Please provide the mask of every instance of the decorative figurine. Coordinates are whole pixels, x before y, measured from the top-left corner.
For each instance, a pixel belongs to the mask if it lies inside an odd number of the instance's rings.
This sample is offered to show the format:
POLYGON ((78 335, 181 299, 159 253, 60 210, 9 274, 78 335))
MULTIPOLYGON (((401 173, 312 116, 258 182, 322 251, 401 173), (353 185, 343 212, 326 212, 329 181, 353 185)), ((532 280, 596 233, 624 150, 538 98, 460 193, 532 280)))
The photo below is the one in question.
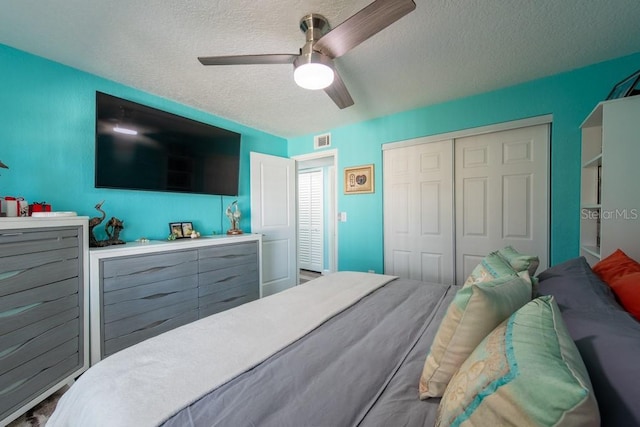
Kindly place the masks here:
POLYGON ((105 200, 95 205, 95 209, 101 213, 101 217, 94 217, 89 219, 89 247, 102 247, 107 245, 102 241, 98 241, 95 237, 93 230, 96 226, 100 224, 105 218, 106 214, 101 208, 101 207, 105 200))
POLYGON ((243 231, 238 228, 241 214, 237 204, 237 200, 232 203, 226 208, 226 215, 230 221, 232 227, 227 232, 228 235, 234 235, 243 234, 243 231))
POLYGON ((95 205, 95 209, 99 211, 102 215, 90 218, 88 223, 89 227, 89 247, 102 247, 112 245, 123 244, 127 243, 119 239, 120 230, 124 229, 123 221, 113 217, 109 220, 105 226, 105 231, 108 237, 106 240, 97 240, 94 234, 94 228, 101 223, 106 217, 106 213, 102 209, 103 201, 95 205))
POLYGON ((105 226, 105 231, 108 237, 106 245, 114 245, 125 244, 125 242, 119 239, 120 230, 124 229, 123 221, 119 220, 118 218, 112 217, 105 226))

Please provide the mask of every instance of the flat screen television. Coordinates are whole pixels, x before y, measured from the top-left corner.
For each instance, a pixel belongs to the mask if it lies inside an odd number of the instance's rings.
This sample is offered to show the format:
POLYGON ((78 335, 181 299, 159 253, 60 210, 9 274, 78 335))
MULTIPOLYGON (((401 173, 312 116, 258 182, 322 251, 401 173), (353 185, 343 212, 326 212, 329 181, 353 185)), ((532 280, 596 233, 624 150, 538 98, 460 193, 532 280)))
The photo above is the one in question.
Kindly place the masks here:
POLYGON ((166 112, 96 91, 95 184, 95 188, 107 188, 226 195, 234 196, 238 194, 239 162, 241 135, 237 133, 166 112))

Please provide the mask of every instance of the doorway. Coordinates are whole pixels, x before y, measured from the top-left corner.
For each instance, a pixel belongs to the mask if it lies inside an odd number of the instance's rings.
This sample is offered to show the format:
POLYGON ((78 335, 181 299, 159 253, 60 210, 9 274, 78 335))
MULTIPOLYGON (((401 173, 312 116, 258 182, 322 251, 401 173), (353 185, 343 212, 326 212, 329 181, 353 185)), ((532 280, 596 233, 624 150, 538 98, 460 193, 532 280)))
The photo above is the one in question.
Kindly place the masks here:
POLYGON ((326 274, 337 271, 337 192, 336 188, 337 178, 337 150, 325 150, 325 151, 292 157, 296 162, 298 178, 298 193, 297 197, 298 211, 298 265, 300 269, 300 276, 306 277, 311 272, 326 274))

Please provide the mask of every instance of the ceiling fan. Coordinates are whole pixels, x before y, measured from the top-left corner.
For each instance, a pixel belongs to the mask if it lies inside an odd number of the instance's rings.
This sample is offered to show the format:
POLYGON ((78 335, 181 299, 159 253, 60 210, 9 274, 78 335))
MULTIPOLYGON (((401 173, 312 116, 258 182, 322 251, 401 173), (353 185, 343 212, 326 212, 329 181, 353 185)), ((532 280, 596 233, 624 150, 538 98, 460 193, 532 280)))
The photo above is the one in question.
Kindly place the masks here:
POLYGON ((197 57, 203 65, 287 64, 294 64, 294 79, 299 86, 312 90, 323 89, 341 110, 354 104, 354 102, 333 64, 333 60, 343 55, 361 43, 415 9, 416 5, 413 0, 376 0, 331 30, 326 18, 321 15, 313 13, 303 17, 300 22, 300 29, 305 34, 306 42, 298 54, 270 54, 197 57))

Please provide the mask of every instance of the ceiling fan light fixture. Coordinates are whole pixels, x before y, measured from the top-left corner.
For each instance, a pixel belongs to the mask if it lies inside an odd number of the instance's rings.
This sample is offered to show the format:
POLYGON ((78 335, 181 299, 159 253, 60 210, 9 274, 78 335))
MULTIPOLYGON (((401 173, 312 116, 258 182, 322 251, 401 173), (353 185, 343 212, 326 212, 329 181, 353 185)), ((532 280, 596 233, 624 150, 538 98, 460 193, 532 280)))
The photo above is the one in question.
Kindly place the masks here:
POLYGON ((311 90, 316 90, 323 89, 331 85, 334 79, 334 72, 329 66, 317 63, 307 63, 296 68, 294 72, 294 80, 300 87, 311 90))
POLYGON ((332 84, 334 79, 335 74, 332 65, 331 59, 317 52, 311 52, 313 53, 300 56, 294 62, 294 79, 297 85, 305 89, 314 90, 324 89, 332 84))

